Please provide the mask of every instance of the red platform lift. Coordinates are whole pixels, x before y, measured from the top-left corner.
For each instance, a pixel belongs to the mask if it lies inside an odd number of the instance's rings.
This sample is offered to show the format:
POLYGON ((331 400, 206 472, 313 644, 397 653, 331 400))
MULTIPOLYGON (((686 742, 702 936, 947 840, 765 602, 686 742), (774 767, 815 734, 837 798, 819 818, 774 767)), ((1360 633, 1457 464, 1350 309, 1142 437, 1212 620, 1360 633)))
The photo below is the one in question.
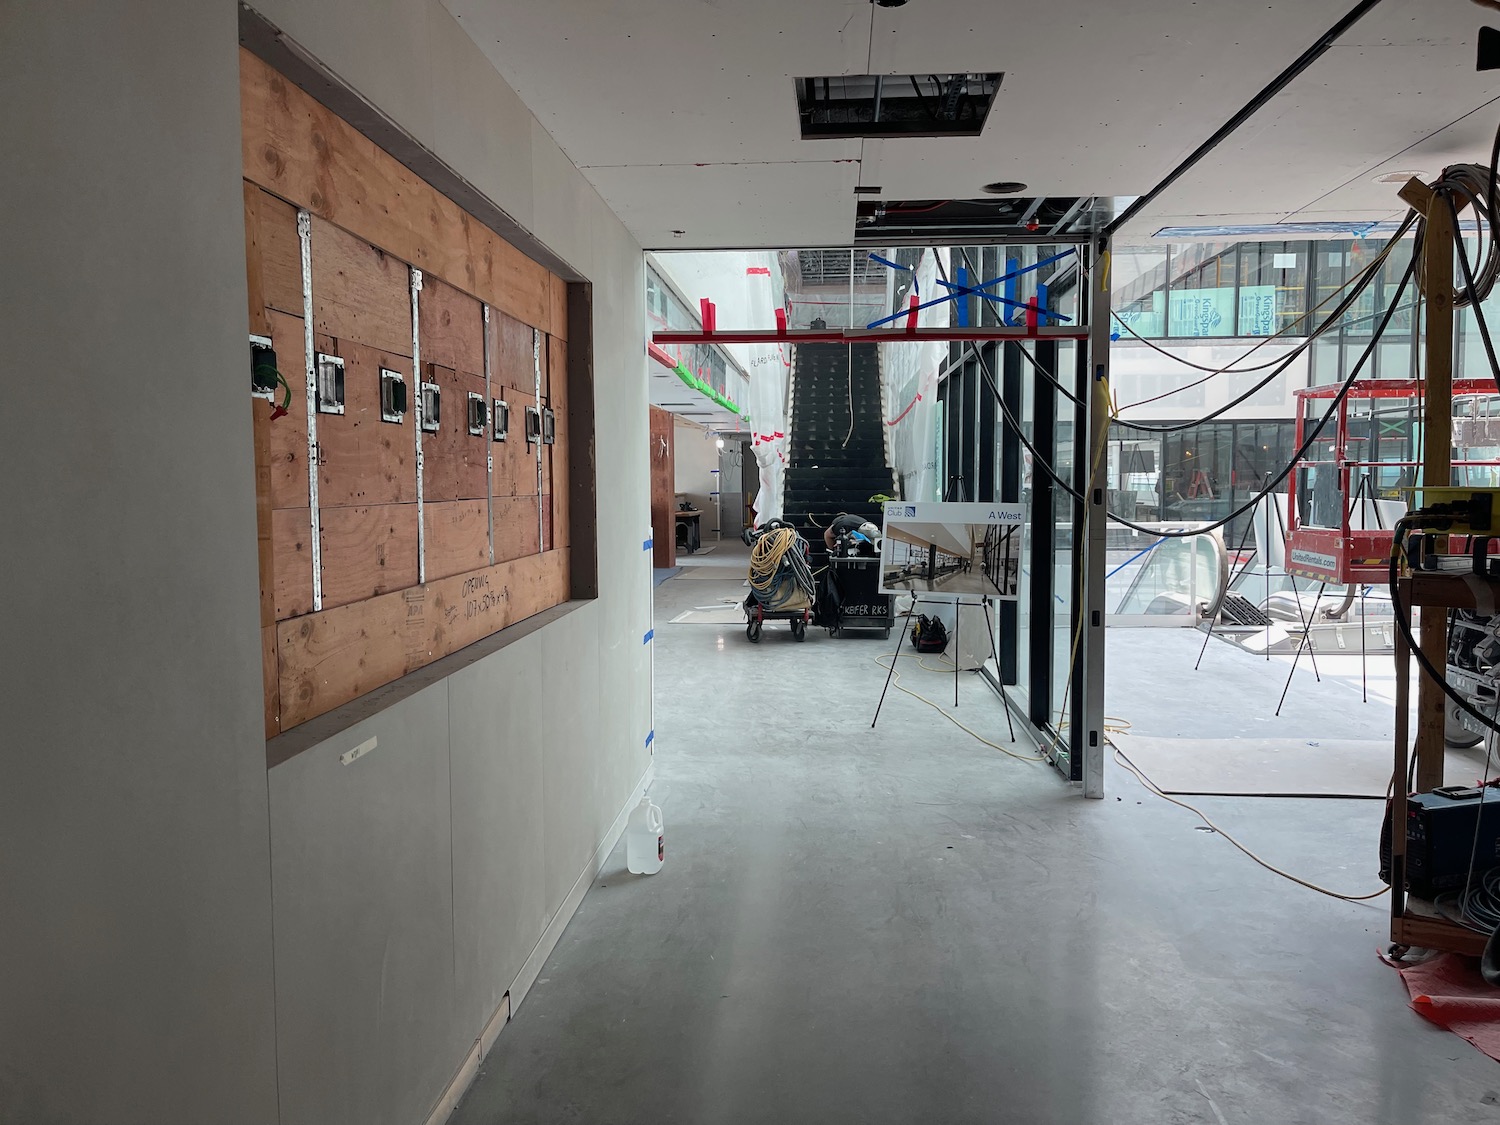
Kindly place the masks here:
MULTIPOLYGON (((1384 583, 1388 576, 1395 515, 1383 501, 1410 502, 1412 488, 1420 485, 1420 414, 1423 392, 1421 383, 1409 380, 1367 380, 1356 382, 1288 479, 1287 571, 1295 575, 1331 584, 1384 583), (1384 426, 1401 425, 1405 431, 1394 439, 1404 455, 1386 458, 1380 448, 1381 412, 1377 401, 1405 402, 1406 412, 1387 411, 1384 426)), ((1500 450, 1500 418, 1483 417, 1464 441, 1464 424, 1479 400, 1497 397, 1493 380, 1454 380, 1455 448, 1500 450)), ((1299 449, 1339 391, 1339 384, 1295 390, 1298 406, 1295 447, 1299 449)), ((1479 484, 1472 470, 1480 470, 1486 485, 1499 475, 1500 459, 1453 459, 1455 481, 1479 484)))

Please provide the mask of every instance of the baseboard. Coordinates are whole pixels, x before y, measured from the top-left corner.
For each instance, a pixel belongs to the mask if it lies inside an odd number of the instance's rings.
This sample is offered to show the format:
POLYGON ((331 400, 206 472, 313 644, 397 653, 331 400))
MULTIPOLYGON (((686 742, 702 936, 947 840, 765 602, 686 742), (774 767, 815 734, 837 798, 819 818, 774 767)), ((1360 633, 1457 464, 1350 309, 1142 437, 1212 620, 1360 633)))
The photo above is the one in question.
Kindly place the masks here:
POLYGON ((444 1125, 476 1077, 481 1063, 493 1048, 502 1030, 539 976, 546 959, 554 949, 589 888, 623 834, 630 813, 654 778, 654 757, 588 863, 579 875, 495 1011, 465 1053, 448 1085, 427 1118, 425 1125, 444 1125))

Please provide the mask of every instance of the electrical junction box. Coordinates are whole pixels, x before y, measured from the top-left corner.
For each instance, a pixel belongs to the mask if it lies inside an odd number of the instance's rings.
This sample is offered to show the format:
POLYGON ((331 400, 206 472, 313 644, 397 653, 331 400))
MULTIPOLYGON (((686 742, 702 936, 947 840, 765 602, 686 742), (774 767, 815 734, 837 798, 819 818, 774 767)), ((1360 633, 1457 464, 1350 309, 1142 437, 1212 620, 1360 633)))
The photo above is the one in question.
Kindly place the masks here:
POLYGON ((316 385, 317 409, 319 413, 343 414, 345 399, 344 370, 344 360, 337 356, 318 353, 316 357, 316 385))
POLYGON ((555 412, 549 407, 544 407, 542 411, 541 424, 541 440, 543 444, 550 445, 555 444, 555 412))
POLYGON ((420 413, 421 429, 427 432, 437 432, 440 424, 441 400, 441 389, 437 383, 423 382, 421 386, 420 413))
POLYGON ((273 400, 275 388, 277 384, 277 360, 272 341, 269 337, 252 334, 249 337, 251 356, 251 385, 253 397, 273 400))
POLYGON ((493 442, 506 442, 509 426, 509 410, 508 403, 501 399, 494 399, 492 405, 492 430, 493 442))
POLYGON ((541 434, 541 415, 539 409, 535 407, 526 407, 525 430, 527 445, 539 442, 541 434))
POLYGON ((1467 505, 1468 515, 1456 517, 1450 527, 1432 529, 1459 534, 1473 533, 1484 534, 1493 534, 1496 528, 1497 497, 1500 497, 1500 488, 1446 487, 1424 487, 1416 491, 1420 507, 1430 507, 1440 505, 1467 505))
POLYGON ((400 424, 408 407, 407 388, 403 377, 400 373, 384 368, 380 368, 380 396, 382 421, 400 424))
POLYGON ((467 392, 467 421, 469 434, 473 436, 482 436, 488 421, 485 396, 474 392, 467 392))

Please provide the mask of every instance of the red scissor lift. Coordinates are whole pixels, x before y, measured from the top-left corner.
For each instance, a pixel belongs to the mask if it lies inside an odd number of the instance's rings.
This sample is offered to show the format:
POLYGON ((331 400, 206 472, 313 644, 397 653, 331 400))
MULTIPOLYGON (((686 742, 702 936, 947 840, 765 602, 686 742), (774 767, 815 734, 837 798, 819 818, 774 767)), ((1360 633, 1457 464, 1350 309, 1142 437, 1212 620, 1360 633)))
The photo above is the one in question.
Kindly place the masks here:
MULTIPOLYGON (((1364 380, 1355 383, 1289 478, 1287 570, 1293 574, 1333 585, 1383 583, 1388 576, 1394 519, 1381 512, 1380 500, 1410 501, 1412 488, 1420 484, 1420 413, 1424 385, 1412 380, 1364 380), (1396 420, 1382 422, 1379 400, 1406 400, 1405 413, 1386 412, 1396 420), (1404 455, 1394 458, 1383 456, 1379 445, 1395 441, 1404 455), (1351 433, 1351 405, 1371 403, 1365 410, 1356 409, 1356 423, 1369 432, 1351 433), (1404 426, 1404 432, 1379 442, 1381 427, 1404 426)), ((1295 390, 1298 405, 1295 448, 1299 449, 1340 389, 1336 384, 1295 390)), ((1493 380, 1454 380, 1455 428, 1453 448, 1500 445, 1500 440, 1461 441, 1460 399, 1495 398, 1496 390, 1493 380)), ((1462 484, 1470 469, 1485 469, 1492 480, 1500 459, 1453 459, 1452 464, 1462 484)), ((1500 419, 1482 418, 1500 432, 1500 419)))

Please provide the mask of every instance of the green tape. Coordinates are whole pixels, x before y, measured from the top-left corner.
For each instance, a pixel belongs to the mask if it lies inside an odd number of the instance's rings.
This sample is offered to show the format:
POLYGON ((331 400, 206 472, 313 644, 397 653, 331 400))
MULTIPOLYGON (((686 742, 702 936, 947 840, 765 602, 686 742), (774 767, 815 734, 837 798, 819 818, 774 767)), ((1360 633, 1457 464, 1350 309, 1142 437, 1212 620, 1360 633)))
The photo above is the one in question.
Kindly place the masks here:
POLYGON ((704 395, 717 404, 744 419, 750 417, 738 405, 689 370, 680 360, 673 371, 683 383, 704 395))

